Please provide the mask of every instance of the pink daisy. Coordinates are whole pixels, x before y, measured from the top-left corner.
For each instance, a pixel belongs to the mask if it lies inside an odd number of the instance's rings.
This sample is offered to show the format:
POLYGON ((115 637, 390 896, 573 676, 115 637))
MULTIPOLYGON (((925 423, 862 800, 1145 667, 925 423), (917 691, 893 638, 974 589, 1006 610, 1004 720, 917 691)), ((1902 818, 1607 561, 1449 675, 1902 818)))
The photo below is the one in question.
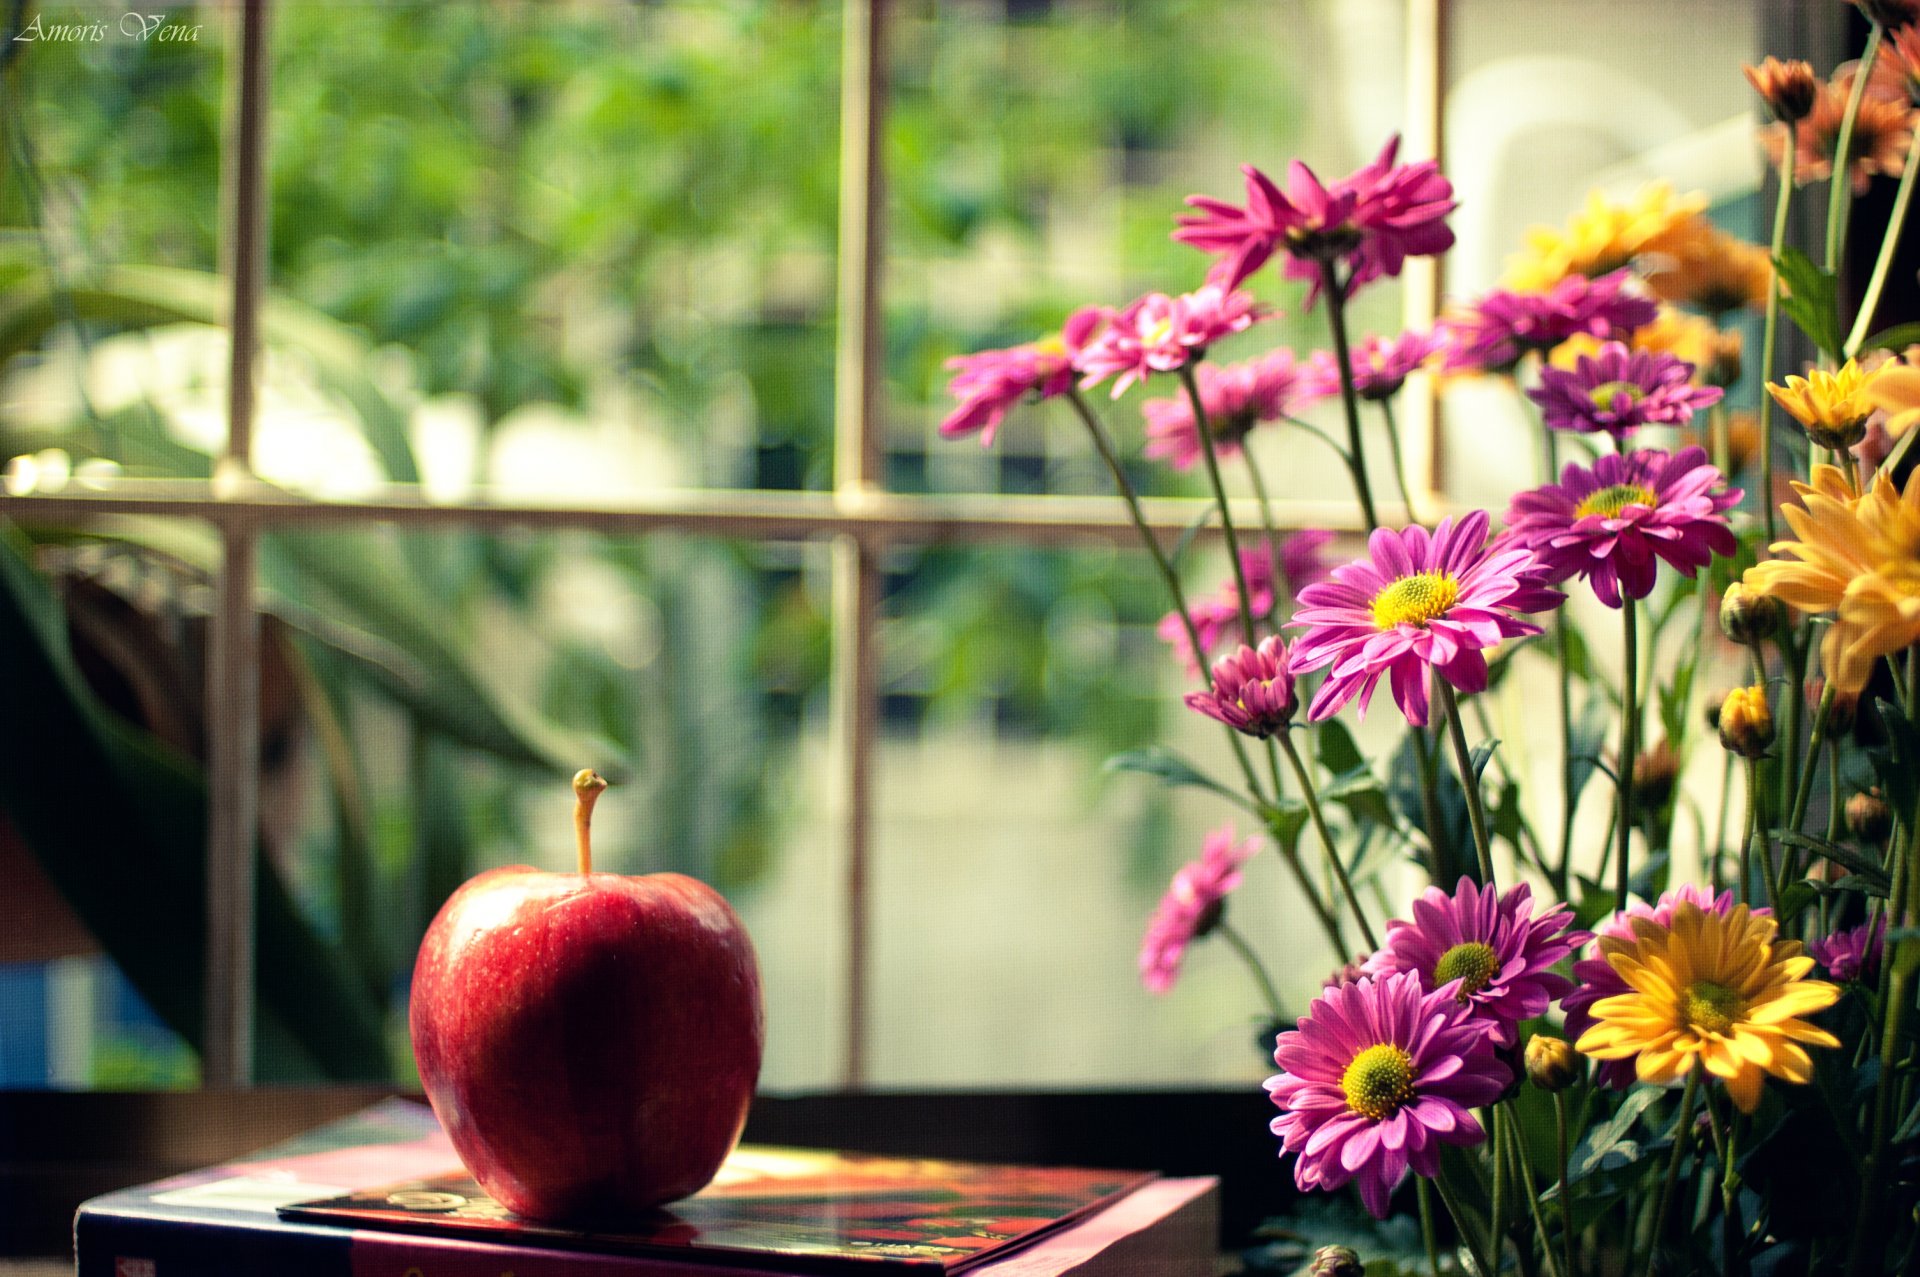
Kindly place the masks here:
POLYGON ((1642 425, 1685 425, 1695 413, 1719 401, 1724 393, 1720 388, 1690 385, 1695 366, 1666 352, 1632 351, 1623 342, 1607 341, 1594 356, 1579 355, 1574 369, 1542 368, 1539 386, 1526 392, 1540 407, 1548 427, 1585 433, 1608 432, 1617 442, 1642 425))
POLYGON ((1269 1124, 1287 1153, 1296 1154, 1295 1183, 1303 1190, 1335 1190, 1355 1179, 1366 1207, 1377 1219, 1386 1217, 1390 1197, 1409 1169, 1429 1179, 1438 1173, 1441 1145, 1472 1146, 1486 1137, 1469 1109, 1493 1103, 1512 1081, 1511 1071, 1495 1057, 1492 1039, 1479 1029, 1449 989, 1425 993, 1416 975, 1405 973, 1362 979, 1326 989, 1292 1030, 1278 1036, 1274 1059, 1283 1072, 1264 1083, 1281 1114, 1269 1124))
POLYGON ((1468 1008, 1472 1019, 1502 1048, 1516 1045, 1518 1023, 1546 1013, 1553 1001, 1572 991, 1574 982, 1550 970, 1590 938, 1585 932, 1567 931, 1574 914, 1562 904, 1535 915, 1530 887, 1521 883, 1498 896, 1462 876, 1452 897, 1433 885, 1412 903, 1413 921, 1391 920, 1381 949, 1368 958, 1363 970, 1376 977, 1396 972, 1414 972, 1428 991, 1451 989, 1455 1000, 1468 1008))
POLYGON ((1570 462, 1563 470, 1560 482, 1517 494, 1507 515, 1508 539, 1531 550, 1546 569, 1548 582, 1557 583, 1579 575, 1589 581, 1601 602, 1618 609, 1624 599, 1644 599, 1653 589, 1660 560, 1689 578, 1715 555, 1732 556, 1738 548, 1725 513, 1740 501, 1742 490, 1724 488, 1721 471, 1707 462, 1705 450, 1695 445, 1672 455, 1658 449, 1600 456, 1591 468, 1570 462))
POLYGON ((1074 370, 1081 374, 1081 389, 1088 389, 1118 372, 1111 394, 1116 399, 1136 381, 1144 381, 1150 374, 1177 371, 1222 337, 1242 331, 1264 316, 1250 294, 1207 284, 1194 292, 1177 297, 1156 293, 1141 297, 1116 314, 1074 359, 1074 370))
POLYGON ((1593 279, 1574 274, 1559 281, 1547 293, 1518 293, 1498 289, 1465 307, 1442 317, 1438 327, 1446 342, 1445 370, 1453 371, 1507 372, 1530 352, 1545 352, 1576 334, 1585 333, 1603 340, 1625 335, 1653 321, 1657 313, 1656 302, 1627 290, 1634 276, 1624 269, 1593 279))
MULTIPOLYGON (((1292 351, 1282 348, 1248 362, 1227 365, 1203 364, 1196 370, 1196 383, 1211 427, 1217 456, 1237 456, 1245 437, 1256 424, 1294 415, 1325 393, 1309 377, 1306 365, 1297 362, 1292 351)), ((1166 459, 1177 470, 1186 470, 1202 458, 1203 451, 1189 397, 1183 393, 1170 398, 1148 399, 1141 405, 1146 422, 1146 456, 1166 459)))
POLYGON ((1455 206, 1451 185, 1432 160, 1397 165, 1398 136, 1394 136, 1375 159, 1346 178, 1327 185, 1299 160, 1290 163, 1284 192, 1258 168, 1243 165, 1247 201, 1244 207, 1204 196, 1190 196, 1186 202, 1198 212, 1181 216, 1172 238, 1220 258, 1209 277, 1233 288, 1283 247, 1289 255, 1283 274, 1312 282, 1307 305, 1318 295, 1322 261, 1344 260, 1348 268, 1347 292, 1379 277, 1399 275, 1406 257, 1443 254, 1455 239, 1445 220, 1455 206))
POLYGON ((1236 845, 1231 825, 1208 834, 1204 841, 1200 858, 1179 868, 1149 922, 1137 962, 1143 985, 1151 992, 1164 993, 1174 986, 1186 949, 1191 942, 1208 934, 1223 917, 1225 899, 1242 881, 1241 867, 1259 851, 1258 836, 1236 845))
POLYGON ((1041 400, 1062 394, 1072 385, 1075 355, 1109 316, 1104 308, 1090 307, 1078 311, 1070 318, 1059 336, 1010 348, 984 351, 951 359, 946 366, 958 373, 949 382, 948 391, 959 405, 941 424, 938 432, 949 439, 979 432, 983 446, 990 445, 1007 411, 1029 395, 1041 400))
POLYGON ((1875 977, 1884 954, 1885 920, 1883 916, 1875 922, 1836 932, 1808 943, 1807 950, 1834 980, 1842 982, 1859 981, 1869 982, 1875 977), (1871 943, 1868 935, 1872 926, 1871 943))
MULTIPOLYGON (((1400 390, 1408 376, 1446 346, 1445 337, 1439 332, 1408 331, 1392 339, 1369 335, 1350 348, 1350 361, 1356 393, 1361 399, 1380 400, 1390 398, 1400 390)), ((1319 396, 1338 395, 1340 387, 1337 359, 1332 351, 1315 351, 1310 358, 1313 389, 1319 396)))
MULTIPOLYGON (((1561 1006, 1565 1014, 1565 1037, 1574 1042, 1596 1023, 1590 1008, 1604 998, 1632 992, 1629 986, 1599 951, 1596 942, 1572 967, 1576 988, 1562 997, 1561 1006)), ((1661 895, 1655 904, 1633 901, 1626 910, 1617 912, 1596 928, 1593 939, 1608 938, 1631 941, 1636 938, 1631 924, 1635 918, 1647 918, 1662 927, 1670 927, 1677 905, 1689 902, 1705 912, 1727 915, 1736 903, 1731 890, 1716 894, 1695 884, 1684 884, 1661 895)), ((1596 1061, 1595 1079, 1602 1085, 1624 1090, 1636 1081, 1635 1060, 1596 1061)), ((1771 910, 1763 907, 1750 910, 1755 915, 1771 915, 1771 910)))
MULTIPOLYGON (((1276 584, 1295 597, 1306 586, 1327 579, 1331 571, 1321 551, 1333 540, 1333 533, 1323 529, 1303 529, 1287 536, 1281 543, 1281 577, 1276 583, 1271 555, 1265 545, 1242 551, 1241 560, 1250 599, 1250 609, 1257 621, 1273 613, 1276 584)), ((1210 657, 1224 635, 1237 632, 1240 626, 1237 585, 1230 576, 1212 597, 1190 604, 1190 611, 1203 648, 1202 657, 1210 657)), ((1157 631, 1190 673, 1198 673, 1200 661, 1191 650, 1186 630, 1177 611, 1162 616, 1157 631)))
POLYGON ((1512 614, 1548 610, 1564 598, 1539 582, 1540 567, 1526 548, 1487 546, 1488 516, 1475 510, 1457 524, 1444 518, 1431 535, 1417 525, 1400 532, 1376 528, 1369 540, 1370 557, 1333 569, 1331 580, 1301 590, 1298 609, 1288 624, 1308 630, 1293 648, 1295 674, 1332 666, 1311 704, 1309 718, 1318 722, 1338 712, 1358 694, 1362 718, 1380 678, 1389 675, 1395 701, 1411 724, 1426 725, 1429 707, 1428 672, 1435 671, 1457 689, 1470 693, 1485 689, 1488 674, 1482 651, 1509 638, 1538 634, 1541 628, 1512 614))
POLYGON ((1282 639, 1276 635, 1265 638, 1256 650, 1244 644, 1213 666, 1211 691, 1186 695, 1186 705, 1243 733, 1264 738, 1286 729, 1297 709, 1293 675, 1288 666, 1288 651, 1282 639))

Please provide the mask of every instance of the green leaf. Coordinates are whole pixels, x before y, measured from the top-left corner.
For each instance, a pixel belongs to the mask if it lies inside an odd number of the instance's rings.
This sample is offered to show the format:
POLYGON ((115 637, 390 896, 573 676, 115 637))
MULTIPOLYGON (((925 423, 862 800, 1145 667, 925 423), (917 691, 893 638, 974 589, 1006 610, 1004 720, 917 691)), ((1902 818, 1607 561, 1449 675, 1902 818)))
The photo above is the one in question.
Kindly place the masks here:
POLYGON ((1856 356, 1871 350, 1880 349, 1900 350, 1920 342, 1920 322, 1907 322, 1890 327, 1867 337, 1852 354, 1856 356))
POLYGON ((1781 308, 1816 346, 1840 363, 1844 358, 1841 347, 1844 339, 1837 305, 1837 277, 1819 266, 1801 250, 1788 247, 1774 262, 1787 291, 1781 298, 1781 308))
POLYGON ((1276 805, 1263 805, 1260 813, 1270 833, 1290 856, 1297 851, 1301 833, 1308 821, 1308 812, 1303 802, 1285 797, 1276 805))
POLYGON ((1104 764, 1105 771, 1140 773, 1156 777, 1169 786, 1204 788, 1250 810, 1254 809, 1247 797, 1209 777, 1175 751, 1159 745, 1151 745, 1109 757, 1104 764))
POLYGON ((1822 838, 1787 830, 1779 835, 1781 841, 1789 845, 1804 848, 1845 868, 1885 889, 1890 886, 1890 879, 1878 861, 1850 848, 1845 847, 1822 838))
POLYGON ((1630 1165, 1642 1156, 1642 1146, 1626 1138, 1642 1114, 1666 1093, 1654 1087, 1640 1087, 1628 1093, 1617 1111, 1605 1121, 1591 1127, 1572 1152, 1569 1159, 1569 1181, 1577 1181, 1595 1173, 1630 1165))
POLYGON ((1366 759, 1360 751, 1349 730, 1336 718, 1329 718, 1317 727, 1317 750, 1319 761, 1330 775, 1340 777, 1366 767, 1366 759))
POLYGON ((1882 784, 1892 810, 1897 813, 1911 813, 1920 802, 1920 735, 1897 705, 1884 699, 1876 699, 1876 709, 1889 739, 1884 747, 1867 751, 1869 759, 1882 784))
POLYGON ((1811 882, 1799 880, 1788 884, 1778 897, 1775 914, 1783 929, 1818 900, 1820 893, 1811 882))
POLYGON ((1488 739, 1473 747, 1469 758, 1475 784, 1479 784, 1485 769, 1497 750, 1501 742, 1497 739, 1488 739))
POLYGON ((1575 803, 1599 766, 1612 716, 1608 703, 1602 695, 1595 694, 1589 696, 1577 717, 1570 735, 1567 766, 1568 774, 1569 802, 1575 803))
MULTIPOLYGON (((157 1013, 192 1044, 201 1045, 204 1027, 207 801, 204 779, 194 763, 112 716, 97 702, 72 661, 58 601, 26 561, 26 544, 8 524, 0 525, 0 696, 0 804, 62 894, 157 1013)), ((259 1038, 263 1078, 383 1079, 387 1076, 382 1009, 358 981, 351 960, 302 917, 273 862, 261 859, 256 872, 259 1038)))

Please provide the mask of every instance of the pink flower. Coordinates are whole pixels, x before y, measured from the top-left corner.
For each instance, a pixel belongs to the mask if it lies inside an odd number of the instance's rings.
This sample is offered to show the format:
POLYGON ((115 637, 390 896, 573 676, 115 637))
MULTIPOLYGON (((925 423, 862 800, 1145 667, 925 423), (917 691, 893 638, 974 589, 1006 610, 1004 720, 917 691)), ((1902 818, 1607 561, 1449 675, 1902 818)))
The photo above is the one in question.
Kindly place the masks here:
POLYGON ((1224 910, 1224 898, 1242 883, 1241 866, 1256 854, 1260 845, 1258 836, 1236 845, 1231 825, 1209 834, 1204 841, 1200 858, 1179 868, 1149 922, 1138 960, 1142 984, 1151 992, 1164 993, 1174 986, 1187 945, 1217 927, 1224 910))
POLYGON ((1452 897, 1435 885, 1412 904, 1413 921, 1390 920, 1383 946, 1364 964, 1367 975, 1413 972, 1427 991, 1448 991, 1500 1047, 1516 1045, 1518 1023, 1543 1014, 1574 987, 1571 981, 1550 970, 1590 936, 1567 930, 1574 915, 1562 904, 1535 916, 1530 888, 1523 883, 1498 896, 1462 876, 1452 897))
POLYGON ((1176 298, 1157 293, 1141 297, 1114 316, 1073 362, 1075 371, 1081 374, 1081 389, 1088 389, 1116 373, 1120 374, 1110 394, 1117 399, 1134 381, 1144 381, 1150 374, 1177 371, 1218 339, 1243 330, 1265 315, 1259 313, 1251 295, 1210 284, 1176 298))
MULTIPOLYGON (((1560 1001, 1565 1015, 1565 1037, 1576 1042, 1596 1021, 1590 1010, 1599 1000, 1632 991, 1594 944, 1572 968, 1577 987, 1560 1001)), ((1736 904, 1731 890, 1715 894, 1694 884, 1684 884, 1663 894, 1655 904, 1636 901, 1595 928, 1594 938, 1635 939, 1632 922, 1635 918, 1647 918, 1663 928, 1671 926, 1676 906, 1689 902, 1704 911, 1727 915, 1736 904)), ((1594 1077, 1599 1084, 1624 1090, 1636 1081, 1635 1060, 1598 1061, 1594 1077)), ((1771 910, 1763 907, 1750 910, 1755 915, 1770 915, 1771 910)))
POLYGON ((1511 370, 1527 353, 1547 351, 1575 334, 1585 333, 1604 340, 1625 335, 1653 321, 1659 309, 1654 301, 1626 290, 1633 277, 1630 270, 1624 269, 1592 279, 1575 274, 1562 279, 1546 293, 1519 293, 1496 289, 1472 304, 1441 318, 1438 328, 1446 342, 1445 370, 1503 372, 1511 370))
POLYGON ((1719 387, 1695 387, 1689 383, 1695 366, 1666 352, 1632 351, 1623 342, 1607 341, 1594 356, 1579 355, 1574 370, 1546 367, 1540 371, 1540 385, 1526 392, 1541 407, 1546 424, 1552 428, 1589 433, 1605 431, 1619 441, 1630 431, 1645 424, 1684 426, 1696 412, 1718 402, 1724 393, 1719 387))
POLYGON ((1243 207, 1205 196, 1190 196, 1186 202, 1199 212, 1180 216, 1173 238, 1220 258, 1209 277, 1229 287, 1236 286, 1283 247, 1289 255, 1283 274, 1313 283, 1306 302, 1310 306, 1322 283, 1322 263, 1344 260, 1348 268, 1347 293, 1376 278, 1399 275, 1406 257, 1443 254, 1455 239, 1445 220, 1455 206, 1452 187, 1432 160, 1396 165, 1399 137, 1394 136, 1375 159, 1346 178, 1326 186, 1303 162, 1291 161, 1284 193, 1259 169, 1244 165, 1247 203, 1243 207))
POLYGON ((1531 550, 1547 570, 1547 581, 1557 583, 1576 576, 1587 578, 1601 602, 1617 609, 1624 599, 1644 599, 1653 589, 1660 560, 1689 578, 1715 555, 1732 556, 1738 549, 1725 512, 1737 504, 1743 492, 1722 487, 1723 474, 1707 462, 1705 450, 1695 445, 1672 455, 1659 450, 1602 455, 1591 468, 1570 462, 1563 470, 1560 482, 1517 494, 1507 515, 1508 539, 1531 550))
POLYGON ((1808 943, 1807 950, 1836 982, 1872 981, 1884 956, 1885 920, 1883 916, 1875 922, 1836 932, 1808 943), (1869 927, 1873 934, 1869 942, 1869 927))
MULTIPOLYGON (((1388 341, 1370 334, 1350 348, 1350 362, 1356 393, 1360 398, 1374 400, 1388 399, 1400 390, 1408 376, 1447 346, 1441 332, 1408 331, 1388 341)), ((1315 392, 1324 397, 1341 393, 1337 359, 1333 351, 1315 351, 1311 357, 1311 375, 1315 392)))
MULTIPOLYGON (((1323 394, 1290 350, 1281 348, 1248 362, 1228 365, 1203 364, 1196 370, 1196 381, 1219 456, 1234 456, 1240 451, 1243 440, 1256 424, 1292 416, 1323 394)), ((1146 422, 1146 456, 1167 459, 1175 469, 1187 470, 1204 455, 1189 398, 1184 392, 1171 398, 1148 399, 1141 405, 1146 422)))
POLYGON ((1355 1179, 1366 1208, 1377 1218, 1386 1217, 1390 1196, 1409 1170, 1429 1178, 1438 1174, 1441 1145, 1471 1146, 1484 1140, 1484 1132, 1469 1110, 1493 1103, 1512 1081, 1511 1071, 1496 1058, 1491 1038, 1476 1027, 1450 988, 1426 993, 1415 975, 1404 972, 1327 988, 1293 1030, 1278 1036, 1274 1060, 1283 1071, 1264 1084, 1281 1114, 1269 1124, 1287 1153, 1296 1154, 1295 1181, 1302 1190, 1335 1190, 1355 1179))
POLYGON ((1186 695, 1187 706, 1248 735, 1264 738, 1286 729, 1297 709, 1293 676, 1288 665, 1288 652, 1282 639, 1276 635, 1265 638, 1256 649, 1243 645, 1213 666, 1211 691, 1186 695))
POLYGON ((1470 693, 1485 689, 1488 674, 1482 651, 1508 638, 1539 634, 1540 628, 1512 614, 1550 609, 1564 598, 1539 584, 1540 567, 1528 549, 1487 546, 1488 516, 1476 510, 1461 520, 1443 519, 1431 535, 1417 525, 1400 532, 1377 528, 1369 539, 1370 557, 1333 569, 1331 580, 1301 590, 1298 609, 1288 625, 1306 627, 1307 633, 1294 645, 1295 674, 1331 666, 1310 707, 1309 718, 1318 722, 1338 712, 1358 694, 1362 717, 1381 677, 1390 676, 1394 699, 1411 724, 1428 723, 1428 671, 1436 672, 1458 690, 1470 693))
POLYGON ((979 432, 983 446, 990 445, 1007 411, 1027 396, 1043 399, 1063 394, 1072 384, 1075 357, 1089 337, 1108 319, 1104 308, 1088 307, 1073 314, 1060 336, 1001 350, 989 350, 948 360, 946 366, 957 371, 947 389, 959 405, 940 425, 940 434, 948 439, 979 432))
MULTIPOLYGON (((1324 529, 1303 529, 1288 536, 1281 542, 1281 583, 1294 597, 1308 585, 1326 579, 1331 571, 1320 552, 1334 535, 1324 529)), ((1189 605, 1202 647, 1202 657, 1210 657, 1224 635, 1240 630, 1237 584, 1230 578, 1223 582, 1214 596, 1189 605)), ((1242 551, 1241 562, 1256 623, 1274 611, 1276 583, 1269 551, 1265 546, 1242 551)), ((1156 632, 1171 646, 1189 673, 1201 668, 1177 611, 1163 615, 1156 632)))

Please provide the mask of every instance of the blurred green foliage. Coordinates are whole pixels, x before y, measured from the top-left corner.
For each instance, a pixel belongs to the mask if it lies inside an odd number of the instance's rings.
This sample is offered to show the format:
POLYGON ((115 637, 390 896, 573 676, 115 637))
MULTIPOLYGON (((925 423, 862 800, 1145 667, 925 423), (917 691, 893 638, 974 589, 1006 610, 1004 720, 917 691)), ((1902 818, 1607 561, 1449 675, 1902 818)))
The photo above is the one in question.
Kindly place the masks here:
MULTIPOLYGON (((362 362, 369 384, 347 396, 390 478, 417 466, 397 423, 421 400, 457 394, 478 405, 482 441, 526 404, 558 404, 584 422, 626 403, 666 433, 680 480, 709 486, 824 488, 831 484, 840 6, 821 0, 734 3, 276 5, 272 89, 270 287, 301 325, 362 362), (718 424, 745 398, 745 432, 718 424)), ((520 795, 544 772, 513 740, 520 696, 560 731, 597 736, 621 753, 653 819, 635 845, 609 850, 613 867, 686 869, 738 890, 758 880, 775 855, 794 739, 822 719, 829 664, 826 581, 819 554, 679 539, 527 538, 369 532, 276 536, 269 545, 270 607, 288 626, 306 714, 326 726, 294 886, 329 936, 345 941, 371 994, 389 998, 433 905, 465 874, 526 844, 520 795), (647 643, 642 657, 546 614, 557 575, 584 560, 626 584, 605 606, 647 643), (510 678, 478 654, 505 615, 516 642, 510 678), (513 731, 448 719, 466 695, 500 707, 513 731)), ((1283 157, 1302 108, 1284 57, 1245 56, 1288 20, 1261 0, 897 5, 888 122, 886 425, 890 470, 906 488, 943 487, 934 434, 950 355, 1027 339, 1081 304, 1197 280, 1201 262, 1166 235, 1186 191, 1235 189, 1232 159, 1283 157)), ((198 42, 32 43, 0 78, 0 227, 20 230, 1 289, 39 278, 50 298, 12 372, 167 315, 70 302, 127 281, 116 268, 215 269, 226 42, 217 9, 178 7, 207 26, 198 42)), ((1155 735, 1158 592, 1143 563, 1102 550, 924 548, 890 562, 883 665, 887 724, 897 729, 990 717, 1000 731, 1073 735, 1094 757, 1155 735)), ((0 416, 0 457, 56 444, 103 453, 142 473, 205 473, 205 462, 151 406, 97 415, 81 399, 82 419, 49 431, 0 416)), ((981 474, 988 488, 1088 491, 1083 457, 1022 412, 981 474)), ((1136 864, 1167 863, 1158 811, 1142 820, 1136 864)), ((156 555, 184 553, 123 526, 113 534, 156 555)), ((1187 481, 1143 467, 1144 487, 1186 492, 1187 481)))

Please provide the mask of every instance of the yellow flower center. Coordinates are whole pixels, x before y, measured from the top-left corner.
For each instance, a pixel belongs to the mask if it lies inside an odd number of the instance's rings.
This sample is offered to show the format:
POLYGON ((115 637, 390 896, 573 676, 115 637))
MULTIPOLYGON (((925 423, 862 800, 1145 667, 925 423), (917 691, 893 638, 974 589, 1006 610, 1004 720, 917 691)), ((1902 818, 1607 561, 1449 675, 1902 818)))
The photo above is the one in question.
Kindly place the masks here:
POLYGON ((1459 1002, 1465 1003, 1471 995, 1485 988, 1497 970, 1498 956, 1493 948, 1483 942, 1466 942, 1449 948, 1441 957, 1434 969, 1434 984, 1437 988, 1457 979, 1461 981, 1457 996, 1459 1002))
POLYGON ((1383 631, 1404 623, 1422 625, 1443 614, 1456 602, 1459 592, 1458 583, 1449 572, 1421 572, 1393 581, 1375 596, 1371 606, 1376 625, 1383 631))
POLYGON ((1169 340, 1172 334, 1173 324, 1171 316, 1167 316, 1160 319, 1144 330, 1140 336, 1143 346, 1160 346, 1169 340))
POLYGON ((1638 383, 1622 380, 1616 380, 1603 383, 1595 387, 1589 392, 1591 400, 1597 409, 1610 411, 1614 408, 1615 400, 1619 395, 1624 394, 1628 397, 1630 403, 1638 403, 1645 395, 1644 389, 1638 383))
POLYGON ((1597 515, 1609 518, 1617 517, 1623 509, 1630 505, 1639 505, 1651 508, 1657 504, 1656 494, 1644 486, 1629 484, 1614 484, 1596 491, 1576 506, 1575 514, 1578 519, 1597 515))
POLYGON ((1736 991, 1711 981, 1699 980, 1689 985, 1684 992, 1682 1010, 1687 1023, 1697 1030, 1724 1035, 1730 1032, 1745 1010, 1742 999, 1736 991))
POLYGON ((1390 1044, 1379 1044, 1366 1049, 1354 1058, 1343 1073, 1341 1085, 1351 1111, 1375 1121, 1383 1120, 1414 1099, 1412 1060, 1406 1052, 1390 1044))

